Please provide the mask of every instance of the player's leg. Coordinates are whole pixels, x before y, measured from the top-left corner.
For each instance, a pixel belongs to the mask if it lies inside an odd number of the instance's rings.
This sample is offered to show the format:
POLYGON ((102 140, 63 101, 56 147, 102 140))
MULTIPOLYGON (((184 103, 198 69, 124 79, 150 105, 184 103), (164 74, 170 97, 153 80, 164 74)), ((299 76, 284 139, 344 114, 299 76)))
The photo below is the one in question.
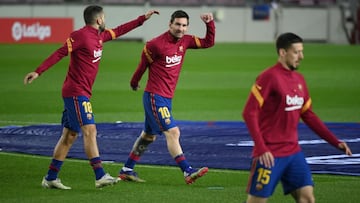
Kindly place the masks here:
POLYGON ((248 194, 247 200, 246 203, 266 203, 268 199, 268 198, 259 197, 248 194))
POLYGON ((182 147, 181 147, 179 139, 180 139, 180 131, 178 127, 174 127, 170 129, 162 132, 165 135, 167 144, 167 147, 170 154, 173 158, 177 157, 179 155, 183 154, 182 147))
POLYGON ((72 189, 70 187, 63 185, 58 177, 58 174, 65 159, 71 147, 75 141, 77 137, 78 133, 78 130, 71 130, 68 128, 69 124, 69 111, 66 106, 66 103, 65 105, 65 109, 63 113, 62 119, 63 129, 62 134, 55 147, 53 153, 53 157, 51 162, 49 166, 49 169, 47 175, 43 178, 42 182, 42 186, 45 188, 68 189, 72 189))
POLYGON ((136 140, 131 151, 127 160, 119 173, 119 174, 118 178, 125 181, 144 182, 146 181, 144 180, 139 178, 137 174, 134 170, 134 168, 136 164, 139 160, 142 155, 147 149, 150 144, 156 139, 156 135, 147 134, 143 130, 140 135, 136 140))
MULTIPOLYGON (((199 169, 192 168, 191 166, 188 162, 184 154, 179 139, 180 141, 180 132, 179 128, 176 126, 162 132, 166 136, 167 147, 170 154, 174 159, 182 171, 184 175, 185 181, 187 184, 191 184, 195 182, 196 180, 204 175, 208 172, 208 168, 207 167, 203 167, 199 169)), ((173 120, 172 116, 171 115, 171 111, 168 112, 170 116, 169 120, 173 120)))
POLYGON ((303 187, 298 189, 292 192, 291 193, 292 197, 296 200, 297 203, 313 203, 315 202, 315 198, 313 192, 313 186, 305 186, 303 187))
POLYGON ((88 98, 83 96, 73 98, 72 104, 75 110, 71 117, 73 125, 74 126, 78 125, 82 127, 81 128, 83 138, 84 148, 86 154, 93 169, 95 176, 95 187, 99 188, 116 183, 117 180, 106 173, 102 165, 102 161, 100 157, 96 136, 97 136, 97 131, 95 123, 94 118, 92 107, 90 102, 88 98))
POLYGON ((152 106, 152 94, 148 92, 144 92, 143 97, 143 105, 145 113, 144 129, 134 143, 132 149, 129 154, 128 158, 123 166, 120 171, 118 178, 122 180, 128 181, 141 182, 145 182, 145 180, 139 178, 137 174, 134 170, 135 165, 140 159, 140 158, 144 153, 150 144, 155 141, 157 134, 161 134, 161 129, 160 131, 159 126, 154 116, 153 111, 157 109, 152 106))
POLYGON ((314 185, 310 169, 305 159, 303 152, 298 152, 298 154, 292 155, 290 163, 287 171, 281 181, 282 181, 284 192, 286 194, 291 194, 294 199, 298 202, 303 203, 301 202, 311 203, 315 202, 315 198, 313 192, 313 185, 314 185))
POLYGON ((153 105, 155 101, 153 101, 153 94, 144 91, 143 98, 143 105, 145 113, 144 129, 134 143, 131 151, 129 154, 128 158, 125 163, 121 170, 120 170, 118 178, 122 180, 128 181, 141 182, 145 182, 145 180, 139 178, 137 174, 134 170, 135 165, 140 159, 140 158, 144 153, 150 144, 155 141, 157 134, 161 134, 161 130, 159 126, 158 120, 156 119, 157 109, 153 105))
POLYGON ((275 164, 272 168, 268 168, 261 164, 260 163, 258 158, 253 158, 252 160, 249 177, 248 184, 246 190, 248 194, 246 203, 263 203, 267 202, 268 198, 272 195, 286 167, 287 161, 286 163, 286 158, 275 158, 275 164))
POLYGON ((95 124, 87 124, 81 127, 82 131, 85 152, 93 169, 95 176, 95 187, 100 188, 109 185, 116 184, 117 180, 106 173, 102 165, 102 161, 100 157, 99 151, 96 138, 97 133, 96 126, 95 124))
POLYGON ((84 149, 87 156, 90 161, 91 158, 98 157, 99 157, 99 151, 96 138, 97 132, 96 125, 94 124, 87 124, 81 127, 83 137, 84 145, 84 149))
POLYGON ((71 130, 65 127, 64 126, 62 133, 62 134, 57 143, 54 149, 53 156, 53 158, 60 161, 64 161, 70 149, 77 138, 78 134, 78 133, 71 130))
POLYGON ((42 182, 42 186, 45 188, 66 189, 71 189, 71 188, 62 184, 60 179, 58 178, 58 174, 65 159, 72 145, 75 141, 77 137, 77 133, 68 129, 64 127, 63 130, 62 134, 55 147, 53 153, 53 157, 51 162, 49 166, 49 169, 47 175, 43 178, 42 182))
POLYGON ((195 169, 191 167, 184 155, 180 142, 180 130, 177 126, 172 114, 172 99, 162 97, 154 94, 150 94, 149 104, 151 109, 147 111, 147 117, 149 121, 148 123, 151 124, 151 129, 154 129, 162 131, 166 138, 167 146, 169 152, 183 172, 185 179, 186 184, 192 184, 195 180, 204 175, 208 172, 208 168, 204 167, 199 169, 195 169))

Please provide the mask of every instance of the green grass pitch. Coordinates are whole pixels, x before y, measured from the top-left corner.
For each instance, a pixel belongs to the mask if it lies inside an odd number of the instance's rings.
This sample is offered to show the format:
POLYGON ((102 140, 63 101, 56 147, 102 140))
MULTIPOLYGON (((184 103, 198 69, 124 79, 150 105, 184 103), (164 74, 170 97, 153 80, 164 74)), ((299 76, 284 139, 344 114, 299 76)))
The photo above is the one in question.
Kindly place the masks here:
MULTIPOLYGON (((210 169, 208 174, 193 185, 186 185, 178 168, 138 165, 137 170, 147 182, 143 184, 137 184, 121 182, 113 187, 96 190, 91 169, 86 161, 78 160, 66 160, 60 175, 64 183, 73 187, 72 191, 45 190, 41 188, 40 183, 42 177, 46 172, 51 157, 46 157, 0 152, 1 167, 0 202, 88 202, 92 201, 113 202, 243 202, 246 198, 245 189, 247 181, 248 171, 243 171, 210 169)), ((188 51, 173 102, 173 114, 177 120, 211 121, 242 121, 241 113, 251 86, 261 70, 275 63, 277 58, 273 44, 233 43, 218 43, 213 48, 205 50, 188 50, 188 51)), ((43 45, 35 44, 19 45, 1 44, 0 93, 0 126, 60 123, 62 109, 61 88, 67 69, 69 58, 64 59, 37 79, 33 84, 24 87, 23 80, 26 73, 32 71, 53 51, 61 45, 57 44, 43 45)), ((325 122, 360 122, 360 79, 360 46, 317 44, 305 44, 304 51, 305 57, 299 71, 303 73, 307 81, 313 101, 313 109, 325 122)), ((143 43, 119 41, 105 44, 98 76, 93 89, 92 105, 97 122, 133 121, 140 122, 144 119, 141 101, 142 93, 146 80, 146 73, 141 82, 141 91, 135 92, 129 89, 129 80, 138 63, 143 43)), ((360 202, 358 191, 360 184, 359 177, 323 175, 314 175, 316 202, 360 202)), ((283 195, 279 186, 269 202, 292 202, 291 197, 283 195)), ((116 175, 122 163, 105 164, 105 169, 112 174, 116 175)))

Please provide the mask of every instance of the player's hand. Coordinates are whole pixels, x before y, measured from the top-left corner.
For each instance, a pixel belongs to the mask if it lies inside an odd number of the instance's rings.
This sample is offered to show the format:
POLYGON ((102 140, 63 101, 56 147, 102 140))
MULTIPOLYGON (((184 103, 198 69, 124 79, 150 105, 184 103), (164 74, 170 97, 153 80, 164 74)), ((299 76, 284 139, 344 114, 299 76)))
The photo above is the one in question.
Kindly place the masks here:
POLYGON ((136 86, 132 87, 133 92, 134 91, 138 91, 136 90, 140 89, 140 86, 138 86, 134 87, 136 86))
POLYGON ((24 79, 24 85, 32 83, 32 81, 36 79, 39 75, 39 74, 35 72, 31 72, 27 74, 24 79))
POLYGON ((159 16, 159 11, 155 10, 149 10, 145 15, 145 19, 147 20, 148 19, 154 14, 158 14, 159 16))
POLYGON ((345 154, 351 156, 352 154, 351 150, 345 142, 342 142, 338 144, 338 148, 345 152, 345 154))
POLYGON ((132 89, 132 90, 137 91, 139 88, 140 90, 140 85, 136 84, 130 84, 130 85, 132 89))
POLYGON ((211 13, 203 13, 205 14, 201 14, 200 17, 205 23, 208 23, 214 19, 213 16, 213 14, 211 13))
POLYGON ((275 162, 274 164, 274 158, 271 152, 266 152, 257 158, 259 158, 259 160, 260 164, 264 165, 266 168, 270 168, 274 166, 275 162))

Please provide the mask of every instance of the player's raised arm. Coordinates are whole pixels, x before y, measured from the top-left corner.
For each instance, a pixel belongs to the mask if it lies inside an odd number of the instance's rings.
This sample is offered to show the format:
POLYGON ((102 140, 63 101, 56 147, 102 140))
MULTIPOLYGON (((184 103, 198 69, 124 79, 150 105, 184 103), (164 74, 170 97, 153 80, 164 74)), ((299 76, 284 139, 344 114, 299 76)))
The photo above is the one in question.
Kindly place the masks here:
POLYGON ((202 22, 208 23, 214 19, 213 16, 213 14, 211 13, 204 13, 200 15, 200 18, 204 21, 202 22))
POLYGON ((150 11, 146 12, 145 17, 146 20, 150 18, 153 14, 158 14, 159 15, 160 14, 159 11, 155 10, 148 10, 150 11))

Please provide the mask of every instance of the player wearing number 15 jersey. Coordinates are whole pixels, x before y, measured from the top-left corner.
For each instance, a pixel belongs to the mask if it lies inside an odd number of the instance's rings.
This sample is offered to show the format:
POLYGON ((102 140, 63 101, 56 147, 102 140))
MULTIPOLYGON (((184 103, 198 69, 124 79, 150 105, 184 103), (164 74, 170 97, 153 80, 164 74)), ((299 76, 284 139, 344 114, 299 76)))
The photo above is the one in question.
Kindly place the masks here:
POLYGON ((136 19, 112 29, 105 29, 105 15, 102 7, 95 5, 91 5, 85 8, 84 13, 85 26, 78 30, 72 32, 64 45, 57 50, 51 55, 33 72, 28 73, 23 80, 25 84, 31 83, 35 79, 67 55, 71 56, 67 75, 63 85, 62 92, 64 103, 64 108, 62 120, 63 129, 62 134, 53 152, 53 158, 50 164, 48 172, 42 181, 42 186, 46 188, 71 189, 71 188, 62 184, 58 176, 61 167, 72 145, 81 129, 84 141, 84 147, 86 154, 95 173, 95 186, 98 188, 116 183, 117 179, 112 177, 106 173, 102 166, 96 139, 96 130, 93 113, 91 106, 90 99, 92 92, 92 88, 98 71, 100 60, 102 56, 103 43, 115 39, 120 36, 125 34, 143 24, 153 13, 157 13, 157 11, 150 11, 136 19))
POLYGON ((189 24, 189 17, 186 12, 179 10, 172 14, 169 24, 169 30, 161 35, 146 43, 142 53, 141 60, 131 80, 131 88, 136 91, 139 87, 139 82, 146 69, 148 69, 148 79, 143 96, 143 102, 145 113, 145 127, 135 142, 128 158, 124 166, 119 173, 119 178, 125 180, 143 182, 133 170, 136 163, 149 145, 154 141, 157 135, 164 134, 166 138, 169 153, 179 166, 184 174, 186 184, 192 184, 197 178, 202 176, 208 171, 207 167, 196 169, 192 168, 185 158, 179 141, 180 131, 173 118, 172 111, 172 100, 187 49, 207 48, 214 45, 215 29, 212 13, 205 13, 200 16, 207 28, 205 39, 185 34, 189 24))
POLYGON ((312 110, 311 100, 306 83, 302 75, 296 71, 301 61, 304 57, 303 52, 303 40, 298 36, 292 33, 286 33, 279 36, 276 42, 276 46, 278 54, 278 63, 262 72, 257 78, 244 109, 243 116, 251 136, 255 144, 253 150, 253 158, 249 180, 247 189, 248 195, 247 203, 264 202, 271 196, 278 182, 281 181, 285 195, 290 193, 296 202, 314 202, 315 200, 313 193, 313 184, 310 170, 307 164, 303 153, 298 143, 298 134, 297 129, 300 118, 315 132, 322 138, 335 147, 344 151, 347 155, 351 155, 351 151, 345 142, 341 142, 329 130, 312 110))

